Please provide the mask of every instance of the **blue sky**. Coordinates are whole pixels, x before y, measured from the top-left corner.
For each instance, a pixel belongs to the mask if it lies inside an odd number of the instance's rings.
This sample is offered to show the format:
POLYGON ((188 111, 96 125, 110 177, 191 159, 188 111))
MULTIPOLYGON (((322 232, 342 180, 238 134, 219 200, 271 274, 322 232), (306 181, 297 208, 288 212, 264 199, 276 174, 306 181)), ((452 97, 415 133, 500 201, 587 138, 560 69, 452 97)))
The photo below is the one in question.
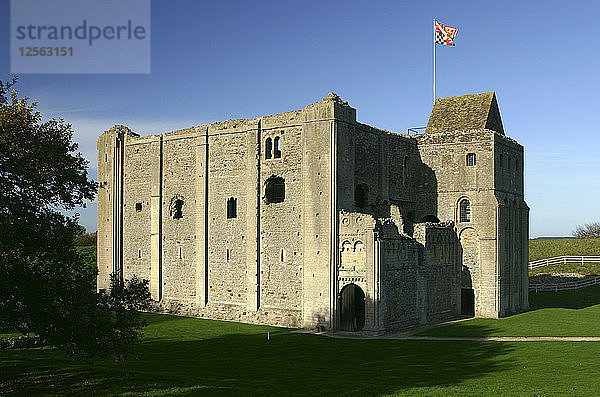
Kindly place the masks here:
MULTIPOLYGON (((377 127, 399 132, 426 124, 432 101, 432 18, 458 28, 455 48, 437 46, 437 92, 439 97, 496 90, 506 133, 525 146, 526 199, 531 209, 531 236, 569 235, 577 224, 600 220, 600 154, 600 128, 597 123, 600 58, 597 29, 600 2, 524 1, 485 2, 481 1, 376 2, 342 1, 275 1, 271 2, 152 0, 151 43, 151 74, 142 75, 71 75, 21 74, 20 91, 38 101, 40 111, 47 116, 64 118, 72 123, 82 152, 90 161, 90 174, 96 175, 96 137, 114 124, 124 124, 143 135, 226 119, 253 117, 301 108, 334 91, 358 110, 358 120, 377 127)), ((9 78, 9 1, 0 1, 0 55, 0 81, 9 78)), ((95 203, 81 212, 81 222, 90 230, 96 230, 95 203)))

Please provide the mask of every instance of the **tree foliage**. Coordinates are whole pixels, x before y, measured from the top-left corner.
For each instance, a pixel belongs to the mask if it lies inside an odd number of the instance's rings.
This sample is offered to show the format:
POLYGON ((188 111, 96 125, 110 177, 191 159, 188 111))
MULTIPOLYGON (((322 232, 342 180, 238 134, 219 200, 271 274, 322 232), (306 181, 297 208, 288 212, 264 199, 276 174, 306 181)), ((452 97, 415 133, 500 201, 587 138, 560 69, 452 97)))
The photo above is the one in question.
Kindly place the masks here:
POLYGON ((600 222, 591 223, 582 225, 578 225, 573 233, 573 236, 579 238, 600 238, 600 222))
POLYGON ((95 197, 96 183, 88 179, 87 162, 77 150, 78 146, 72 140, 72 127, 62 120, 43 121, 41 114, 35 110, 37 104, 19 96, 15 88, 16 78, 9 82, 0 82, 0 327, 12 327, 24 332, 34 332, 54 345, 63 347, 72 353, 93 354, 101 352, 119 352, 124 345, 116 339, 127 334, 126 343, 131 342, 142 326, 132 309, 131 297, 140 295, 139 290, 145 283, 133 279, 129 284, 117 285, 117 292, 104 295, 95 293, 96 268, 85 264, 72 245, 80 228, 77 217, 67 217, 59 210, 70 210, 95 197))
POLYGON ((90 233, 86 231, 85 227, 79 226, 76 234, 74 240, 74 246, 95 246, 97 243, 96 239, 97 237, 97 232, 90 233))

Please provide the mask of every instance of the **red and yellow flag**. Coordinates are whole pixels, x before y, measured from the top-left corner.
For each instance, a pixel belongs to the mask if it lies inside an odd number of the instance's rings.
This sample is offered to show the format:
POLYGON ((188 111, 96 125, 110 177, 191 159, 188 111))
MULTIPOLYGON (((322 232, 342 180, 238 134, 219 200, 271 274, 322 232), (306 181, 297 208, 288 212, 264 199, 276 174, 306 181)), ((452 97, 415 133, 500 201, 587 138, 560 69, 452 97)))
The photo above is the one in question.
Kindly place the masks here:
POLYGON ((445 25, 436 21, 435 20, 434 25, 435 44, 455 46, 455 45, 453 40, 457 32, 457 28, 445 25))

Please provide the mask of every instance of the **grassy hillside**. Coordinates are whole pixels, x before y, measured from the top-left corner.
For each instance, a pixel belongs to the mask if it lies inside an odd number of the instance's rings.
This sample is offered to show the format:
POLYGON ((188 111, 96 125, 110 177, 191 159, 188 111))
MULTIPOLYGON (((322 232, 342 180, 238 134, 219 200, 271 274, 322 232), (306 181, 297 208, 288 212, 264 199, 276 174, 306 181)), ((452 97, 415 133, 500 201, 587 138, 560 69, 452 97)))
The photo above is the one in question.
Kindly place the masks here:
POLYGON ((529 242, 529 260, 534 261, 540 259, 562 256, 568 256, 572 255, 577 256, 600 256, 600 238, 592 238, 588 239, 570 239, 548 240, 533 240, 529 242))
MULTIPOLYGON (((600 256, 600 238, 593 239, 570 239, 548 240, 533 240, 529 242, 529 261, 548 258, 563 256, 600 256)), ((562 272, 586 274, 600 274, 600 263, 586 263, 582 264, 563 264, 537 268, 529 271, 529 275, 533 275, 541 273, 551 273, 562 272)))

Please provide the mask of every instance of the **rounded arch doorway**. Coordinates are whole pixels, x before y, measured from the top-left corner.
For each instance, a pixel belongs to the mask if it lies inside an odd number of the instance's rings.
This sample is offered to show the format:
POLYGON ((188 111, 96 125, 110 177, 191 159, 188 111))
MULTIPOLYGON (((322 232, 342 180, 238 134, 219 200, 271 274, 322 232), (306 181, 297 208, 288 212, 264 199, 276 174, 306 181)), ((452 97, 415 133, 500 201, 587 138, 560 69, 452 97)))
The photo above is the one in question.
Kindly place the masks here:
POLYGON ((365 321, 365 295, 362 289, 357 284, 347 284, 341 291, 339 300, 340 316, 340 329, 347 331, 359 331, 364 327, 365 321))

